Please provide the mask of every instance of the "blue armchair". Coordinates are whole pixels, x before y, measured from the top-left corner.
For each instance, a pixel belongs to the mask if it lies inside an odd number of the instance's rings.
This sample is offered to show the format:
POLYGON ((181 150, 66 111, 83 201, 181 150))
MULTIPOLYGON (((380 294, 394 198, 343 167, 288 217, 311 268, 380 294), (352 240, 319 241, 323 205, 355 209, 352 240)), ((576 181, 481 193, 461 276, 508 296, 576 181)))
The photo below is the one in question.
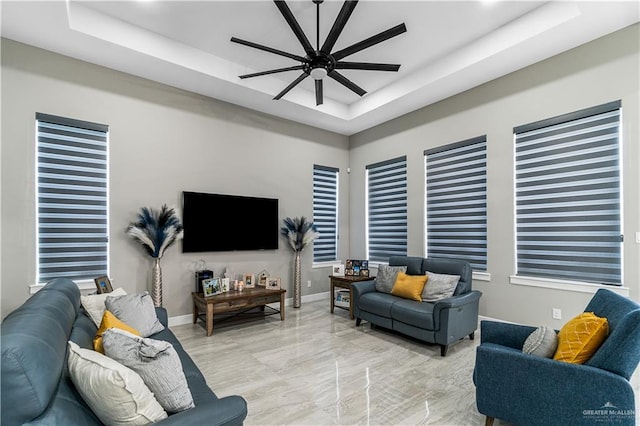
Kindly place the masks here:
POLYGON ((487 416, 486 424, 490 426, 495 418, 520 425, 596 425, 601 424, 636 425, 634 391, 629 381, 640 360, 640 305, 607 289, 599 289, 584 310, 608 319, 609 335, 594 355, 584 364, 573 364, 527 354, 522 352, 523 343, 535 327, 488 321, 481 321, 481 344, 477 347, 476 362, 473 377, 476 388, 476 403, 479 412, 487 416))

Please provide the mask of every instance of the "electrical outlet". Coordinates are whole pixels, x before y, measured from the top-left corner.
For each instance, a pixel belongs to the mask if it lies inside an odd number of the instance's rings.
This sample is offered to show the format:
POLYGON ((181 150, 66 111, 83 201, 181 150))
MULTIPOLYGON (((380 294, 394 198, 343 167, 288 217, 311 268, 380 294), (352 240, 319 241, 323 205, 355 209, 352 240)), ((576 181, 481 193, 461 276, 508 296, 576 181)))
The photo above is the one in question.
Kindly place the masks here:
POLYGON ((307 287, 310 288, 311 286, 311 280, 308 280, 307 283, 307 287))
POLYGON ((553 308, 552 313, 552 315, 553 319, 557 319, 558 320, 562 319, 562 316, 561 309, 557 308, 553 308))

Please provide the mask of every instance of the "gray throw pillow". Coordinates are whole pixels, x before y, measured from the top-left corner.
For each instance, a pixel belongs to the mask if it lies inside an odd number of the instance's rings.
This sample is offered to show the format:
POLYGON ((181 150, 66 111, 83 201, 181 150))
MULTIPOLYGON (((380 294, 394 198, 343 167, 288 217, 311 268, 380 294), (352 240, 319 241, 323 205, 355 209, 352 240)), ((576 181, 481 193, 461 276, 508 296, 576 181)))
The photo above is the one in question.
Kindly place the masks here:
POLYGON ((391 293, 398 272, 406 272, 408 266, 389 266, 381 263, 378 267, 375 284, 376 291, 381 292, 387 293, 391 293))
POLYGON ((142 337, 147 337, 163 330, 164 326, 160 322, 157 317, 154 306, 149 293, 146 291, 142 293, 118 296, 110 296, 106 298, 105 303, 106 309, 112 313, 121 321, 139 331, 142 337))
POLYGON ((104 332, 103 339, 105 355, 129 368, 137 373, 152 392, 159 403, 166 411, 176 413, 194 407, 194 402, 185 377, 179 357, 171 343, 163 341, 140 337, 123 330, 112 328, 104 332))
POLYGON ((527 338, 524 343, 522 351, 528 354, 548 358, 552 358, 557 350, 558 338, 555 331, 545 326, 541 326, 532 332, 527 338))
POLYGON ((421 296, 423 301, 431 302, 447 298, 452 296, 460 279, 460 275, 453 275, 439 274, 427 271, 425 272, 428 277, 421 296))

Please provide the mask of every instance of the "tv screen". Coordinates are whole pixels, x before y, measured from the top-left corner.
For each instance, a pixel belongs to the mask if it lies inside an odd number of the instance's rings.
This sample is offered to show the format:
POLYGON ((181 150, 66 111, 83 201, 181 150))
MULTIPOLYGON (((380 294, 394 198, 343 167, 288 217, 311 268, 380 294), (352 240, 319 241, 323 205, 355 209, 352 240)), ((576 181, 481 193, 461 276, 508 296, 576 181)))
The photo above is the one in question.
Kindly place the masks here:
POLYGON ((184 191, 183 196, 183 225, 184 229, 183 248, 183 253, 253 250, 273 250, 278 249, 279 228, 278 213, 278 199, 251 197, 232 195, 191 192, 184 191))

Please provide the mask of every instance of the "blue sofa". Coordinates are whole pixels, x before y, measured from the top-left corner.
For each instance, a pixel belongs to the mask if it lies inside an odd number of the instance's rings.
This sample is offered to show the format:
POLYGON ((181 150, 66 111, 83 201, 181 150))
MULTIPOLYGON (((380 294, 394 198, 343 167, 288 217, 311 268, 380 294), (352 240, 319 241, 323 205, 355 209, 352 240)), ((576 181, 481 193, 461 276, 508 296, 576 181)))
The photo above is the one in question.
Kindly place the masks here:
POLYGON ((574 364, 527 354, 522 351, 525 340, 537 327, 489 321, 481 321, 481 343, 477 349, 473 378, 476 388, 476 403, 479 412, 487 416, 487 425, 491 425, 494 418, 519 425, 539 426, 558 425, 597 425, 610 424, 634 426, 636 422, 634 392, 629 380, 640 361, 640 304, 606 289, 599 289, 584 310, 608 319, 609 336, 590 359, 584 364, 574 364))
MULTIPOLYGON (((58 425, 98 425, 102 424, 89 408, 73 385, 67 369, 67 342, 71 340, 84 348, 93 348, 92 341, 98 329, 80 307, 80 293, 76 284, 69 279, 54 279, 3 320, 0 333, 1 345, 1 425, 8 426, 27 424, 58 425)), ((182 425, 199 424, 232 426, 242 424, 247 414, 246 400, 239 396, 217 397, 207 384, 204 377, 175 336, 167 327, 167 314, 164 308, 156 308, 157 315, 166 329, 149 337, 170 342, 179 355, 195 407, 170 416, 156 423, 164 425, 182 425)))
POLYGON ((375 280, 352 283, 354 313, 357 327, 363 319, 374 325, 397 331, 420 340, 440 345, 442 356, 446 356, 449 345, 467 336, 472 340, 478 325, 479 300, 482 293, 472 289, 472 269, 468 262, 460 260, 416 257, 410 256, 394 256, 389 259, 389 266, 407 266, 407 275, 424 275, 426 271, 440 274, 459 275, 460 279, 452 297, 433 302, 421 302, 405 299, 386 293, 376 291, 375 280))

